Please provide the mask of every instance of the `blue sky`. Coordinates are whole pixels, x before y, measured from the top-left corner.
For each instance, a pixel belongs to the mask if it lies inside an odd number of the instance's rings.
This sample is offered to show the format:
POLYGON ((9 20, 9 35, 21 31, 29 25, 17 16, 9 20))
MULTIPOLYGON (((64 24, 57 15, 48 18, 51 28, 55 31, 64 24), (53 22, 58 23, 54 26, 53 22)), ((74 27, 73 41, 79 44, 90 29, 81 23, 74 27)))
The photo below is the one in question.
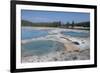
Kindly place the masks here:
POLYGON ((48 11, 43 11, 29 10, 21 10, 21 19, 24 20, 30 21, 33 22, 48 22, 61 21, 63 23, 75 21, 75 22, 79 22, 90 21, 90 14, 88 13, 84 13, 80 12, 82 13, 78 12, 62 12, 48 11))

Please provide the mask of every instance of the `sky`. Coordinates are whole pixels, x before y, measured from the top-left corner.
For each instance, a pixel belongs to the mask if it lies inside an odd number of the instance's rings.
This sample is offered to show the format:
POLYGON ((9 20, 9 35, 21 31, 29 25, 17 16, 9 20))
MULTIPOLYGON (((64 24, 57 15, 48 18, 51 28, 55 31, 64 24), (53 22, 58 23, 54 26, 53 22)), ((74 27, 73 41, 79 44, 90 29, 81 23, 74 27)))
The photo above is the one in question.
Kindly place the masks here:
POLYGON ((30 10, 21 10, 21 19, 24 20, 30 21, 33 22, 48 22, 61 21, 63 23, 71 22, 69 23, 73 22, 71 21, 78 22, 90 21, 90 14, 89 13, 77 12, 63 12, 49 11, 44 11, 30 10))

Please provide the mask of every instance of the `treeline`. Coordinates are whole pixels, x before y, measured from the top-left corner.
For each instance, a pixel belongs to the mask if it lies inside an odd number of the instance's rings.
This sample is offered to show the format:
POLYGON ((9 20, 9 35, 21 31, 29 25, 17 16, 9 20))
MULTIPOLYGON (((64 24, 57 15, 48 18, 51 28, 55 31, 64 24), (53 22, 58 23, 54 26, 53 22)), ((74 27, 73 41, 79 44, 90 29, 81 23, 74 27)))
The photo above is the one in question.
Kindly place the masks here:
POLYGON ((90 27, 90 22, 89 21, 76 23, 73 21, 72 22, 72 23, 67 22, 67 23, 62 26, 68 28, 81 27, 90 27))
POLYGON ((21 25, 24 26, 29 26, 42 27, 59 27, 68 28, 81 27, 90 27, 90 22, 89 21, 85 22, 75 23, 73 20, 70 24, 70 22, 65 23, 65 24, 60 21, 54 22, 43 22, 35 23, 24 20, 21 20, 21 25))

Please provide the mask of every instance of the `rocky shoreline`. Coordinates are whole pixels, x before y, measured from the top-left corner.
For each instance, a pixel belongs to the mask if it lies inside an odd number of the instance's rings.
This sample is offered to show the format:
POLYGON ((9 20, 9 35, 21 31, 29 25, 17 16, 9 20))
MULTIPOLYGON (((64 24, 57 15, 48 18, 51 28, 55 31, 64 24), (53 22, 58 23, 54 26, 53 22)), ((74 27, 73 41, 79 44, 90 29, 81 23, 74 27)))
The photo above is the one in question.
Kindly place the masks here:
POLYGON ((82 50, 78 52, 68 52, 64 50, 56 51, 55 53, 51 53, 46 55, 40 56, 30 56, 22 57, 22 62, 26 63, 29 62, 45 62, 58 61, 65 61, 78 60, 89 60, 90 58, 90 49, 84 49, 86 50, 82 50))

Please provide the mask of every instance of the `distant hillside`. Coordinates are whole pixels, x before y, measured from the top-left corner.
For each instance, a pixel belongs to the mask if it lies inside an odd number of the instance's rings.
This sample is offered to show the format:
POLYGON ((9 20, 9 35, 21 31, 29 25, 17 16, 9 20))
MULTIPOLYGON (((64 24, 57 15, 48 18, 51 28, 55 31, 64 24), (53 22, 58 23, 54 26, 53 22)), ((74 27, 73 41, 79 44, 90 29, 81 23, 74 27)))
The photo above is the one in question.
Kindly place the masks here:
POLYGON ((35 23, 24 20, 21 20, 21 25, 24 26, 34 26, 39 27, 37 26, 44 27, 57 27, 61 26, 61 22, 60 21, 54 22, 39 22, 37 23, 33 22, 35 23))
POLYGON ((33 23, 25 20, 21 20, 21 26, 32 26, 33 23))
POLYGON ((67 22, 66 24, 62 24, 60 21, 52 22, 39 22, 35 23, 34 21, 34 23, 29 21, 23 20, 21 20, 21 25, 24 26, 32 26, 39 27, 37 26, 42 27, 56 27, 69 28, 73 28, 78 26, 81 27, 90 27, 90 22, 89 21, 76 23, 73 21, 72 22, 72 23, 67 22))

